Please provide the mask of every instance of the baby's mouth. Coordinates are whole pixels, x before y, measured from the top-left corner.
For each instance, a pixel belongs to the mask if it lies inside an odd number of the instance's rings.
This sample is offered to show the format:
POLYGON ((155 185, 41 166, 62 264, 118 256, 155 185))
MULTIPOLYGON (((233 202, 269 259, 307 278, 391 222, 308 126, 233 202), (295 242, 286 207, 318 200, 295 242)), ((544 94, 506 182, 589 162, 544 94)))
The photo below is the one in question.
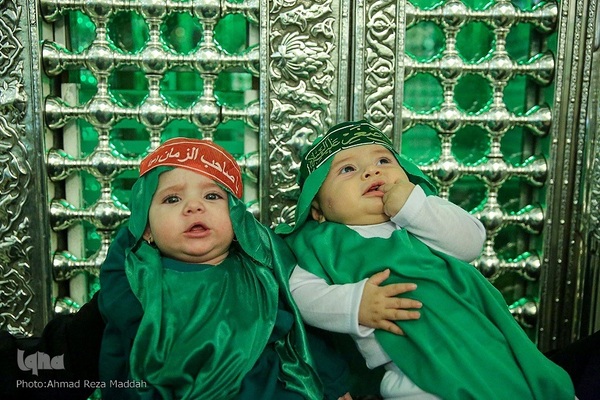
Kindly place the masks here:
POLYGON ((370 186, 369 187, 364 193, 365 194, 372 192, 379 191, 380 187, 384 185, 383 184, 382 182, 378 182, 374 183, 370 186))
POLYGON ((202 232, 207 230, 208 229, 204 224, 200 223, 195 223, 197 224, 193 224, 185 231, 188 232, 202 232))

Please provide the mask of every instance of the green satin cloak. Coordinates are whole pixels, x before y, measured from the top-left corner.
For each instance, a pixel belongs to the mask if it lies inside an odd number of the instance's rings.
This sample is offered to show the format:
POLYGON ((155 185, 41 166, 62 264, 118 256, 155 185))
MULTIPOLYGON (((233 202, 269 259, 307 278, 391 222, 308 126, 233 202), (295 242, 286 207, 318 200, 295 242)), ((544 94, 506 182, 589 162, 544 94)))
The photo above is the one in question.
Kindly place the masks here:
MULTIPOLYGON (((270 270, 254 264, 240 254, 236 254, 217 266, 183 272, 163 267, 147 261, 155 258, 148 257, 135 264, 143 266, 134 271, 127 271, 134 292, 143 306, 144 312, 133 345, 130 358, 132 379, 145 381, 165 399, 184 399, 211 400, 235 398, 243 379, 258 359, 266 345, 275 324, 278 299, 278 285, 270 270)), ((144 258, 149 252, 157 251, 143 242, 140 249, 128 256, 144 258)))
POLYGON ((567 373, 544 356, 527 336, 511 315, 500 292, 471 265, 439 252, 435 252, 403 229, 395 231, 390 238, 365 238, 343 224, 307 221, 297 232, 285 238, 298 258, 301 267, 325 279, 330 283, 341 284, 357 282, 387 268, 392 269, 391 277, 384 283, 408 282, 417 284, 419 288, 406 296, 423 302, 420 320, 397 322, 407 336, 398 336, 382 330, 374 331, 378 341, 400 369, 421 388, 446 400, 487 399, 525 400, 532 399, 574 400, 574 391, 572 383, 567 373))
MULTIPOLYGON (((135 346, 137 354, 134 364, 141 365, 148 371, 159 357, 148 347, 144 348, 142 343, 159 341, 164 338, 153 338, 161 324, 159 318, 142 321, 144 310, 132 290, 125 273, 125 253, 134 240, 125 228, 118 232, 101 270, 102 286, 99 299, 100 310, 107 323, 100 356, 100 376, 107 386, 102 392, 104 399, 123 399, 156 398, 157 391, 151 390, 140 391, 119 388, 109 382, 125 382, 133 379, 130 363, 134 340, 146 335, 138 335, 139 329, 150 330, 149 338, 139 339, 135 346)), ((215 389, 226 388, 231 391, 239 390, 238 394, 225 391, 229 397, 239 400, 254 400, 313 399, 322 398, 319 380, 312 369, 306 334, 302 324, 298 325, 299 317, 294 304, 288 302, 289 291, 280 286, 279 293, 271 291, 278 297, 278 308, 267 307, 276 317, 266 345, 253 367, 240 384, 229 382, 223 385, 214 385, 215 389)), ((187 281, 195 301, 191 301, 185 290, 171 294, 178 302, 173 313, 165 313, 167 323, 176 323, 170 328, 166 327, 167 332, 185 322, 179 311, 191 312, 194 306, 211 308, 211 303, 222 302, 220 287, 224 285, 233 288, 240 285, 241 280, 233 285, 217 281, 211 290, 212 285, 211 276, 225 274, 228 280, 238 275, 219 270, 220 267, 187 264, 167 258, 162 258, 164 273, 170 275, 168 288, 179 281, 187 281), (216 291, 220 296, 208 296, 216 291), (202 288, 209 290, 194 290, 202 288)), ((195 338, 188 348, 178 347, 184 357, 182 364, 169 371, 176 379, 191 380, 191 376, 183 377, 195 369, 192 358, 185 358, 186 354, 209 355, 213 350, 205 350, 212 344, 228 346, 224 336, 217 337, 218 332, 227 332, 227 328, 216 332, 207 332, 207 336, 195 338), (187 367, 181 368, 185 363, 190 363, 187 367)), ((346 390, 344 381, 333 381, 343 373, 338 360, 330 353, 318 353, 319 366, 339 372, 328 382, 331 393, 327 398, 336 398, 346 390)), ((234 246, 229 258, 223 264, 228 270, 241 258, 245 258, 244 265, 255 262, 234 246)), ((267 271, 266 278, 261 274, 243 282, 262 286, 271 281, 267 271)), ((248 308, 249 298, 239 296, 233 293, 241 309, 248 308)), ((159 376, 158 386, 165 385, 164 376, 159 376)), ((227 355, 221 350, 213 351, 225 359, 227 355)), ((221 326, 229 325, 229 320, 221 318, 221 326)), ((181 394, 165 387, 161 391, 181 394)), ((251 321, 256 326, 266 321, 251 321)), ((245 351, 245 342, 241 348, 233 351, 245 351)), ((266 309, 261 303, 258 307, 262 310, 266 309)), ((258 289, 258 294, 268 289, 258 289)), ((143 283, 145 278, 135 280, 143 283)), ((316 342, 311 336, 312 346, 316 342)), ((166 349, 169 345, 160 347, 166 349)), ((265 296, 272 299, 272 295, 265 296)))

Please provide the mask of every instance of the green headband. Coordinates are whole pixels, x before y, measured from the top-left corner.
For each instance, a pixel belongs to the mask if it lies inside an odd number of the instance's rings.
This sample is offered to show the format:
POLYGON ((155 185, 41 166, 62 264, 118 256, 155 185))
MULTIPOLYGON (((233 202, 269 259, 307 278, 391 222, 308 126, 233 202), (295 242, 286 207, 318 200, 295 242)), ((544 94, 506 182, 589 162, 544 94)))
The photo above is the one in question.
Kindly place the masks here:
POLYGON ((323 136, 316 139, 303 157, 298 180, 301 190, 296 208, 294 226, 283 224, 277 226, 276 233, 283 234, 288 234, 299 228, 308 218, 312 201, 318 192, 329 172, 334 156, 341 151, 349 148, 372 144, 380 145, 390 150, 407 174, 411 182, 421 185, 428 195, 436 192, 435 186, 431 182, 416 165, 402 156, 395 150, 391 141, 382 131, 363 120, 346 122, 336 125, 327 131, 323 136))
POLYGON ((383 146, 395 153, 391 140, 377 128, 365 121, 360 121, 356 122, 347 122, 341 123, 331 128, 324 136, 317 138, 304 156, 301 164, 299 180, 301 186, 309 175, 340 151, 353 147, 370 144, 378 144, 383 146))

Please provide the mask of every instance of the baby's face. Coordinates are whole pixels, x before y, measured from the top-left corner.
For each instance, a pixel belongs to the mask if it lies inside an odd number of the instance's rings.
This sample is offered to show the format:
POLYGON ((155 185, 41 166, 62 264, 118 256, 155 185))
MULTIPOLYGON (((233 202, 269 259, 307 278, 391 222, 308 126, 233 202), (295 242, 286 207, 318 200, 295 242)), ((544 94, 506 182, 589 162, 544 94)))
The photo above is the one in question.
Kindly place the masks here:
POLYGON ((150 235, 163 255, 186 262, 216 265, 226 258, 234 236, 232 225, 230 217, 227 192, 218 185, 211 179, 199 173, 183 168, 175 168, 160 175, 157 189, 152 199, 149 211, 149 225, 144 235, 145 240, 150 235))
POLYGON ((350 225, 364 225, 381 223, 389 220, 383 209, 383 200, 384 192, 379 189, 384 184, 392 184, 402 180, 408 180, 408 177, 391 152, 381 145, 364 145, 340 151, 334 157, 330 170, 313 203, 312 216, 319 221, 325 220, 350 225))

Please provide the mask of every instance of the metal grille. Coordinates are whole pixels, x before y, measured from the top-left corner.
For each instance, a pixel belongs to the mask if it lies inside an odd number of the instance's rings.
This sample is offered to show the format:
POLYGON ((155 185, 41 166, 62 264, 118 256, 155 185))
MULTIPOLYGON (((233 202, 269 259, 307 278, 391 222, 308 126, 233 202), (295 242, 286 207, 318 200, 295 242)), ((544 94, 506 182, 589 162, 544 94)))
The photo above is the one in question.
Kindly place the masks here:
POLYGON ((97 285, 78 290, 72 278, 87 274, 94 284, 114 232, 129 215, 127 207, 129 189, 137 176, 136 170, 141 158, 167 138, 174 136, 191 136, 215 140, 236 155, 242 165, 249 184, 256 181, 256 154, 259 111, 256 92, 252 87, 252 80, 258 76, 258 44, 248 44, 247 30, 256 28, 257 4, 201 1, 197 2, 163 1, 159 2, 41 1, 42 17, 55 25, 67 22, 71 31, 80 33, 66 38, 65 43, 45 41, 42 48, 42 59, 45 73, 51 78, 64 78, 59 95, 46 96, 44 107, 46 125, 57 134, 47 156, 48 177, 55 185, 56 194, 50 205, 50 221, 53 230, 59 233, 53 260, 54 277, 57 282, 70 282, 69 298, 62 298, 58 305, 67 309, 83 301, 96 289, 97 285), (227 49, 233 34, 245 41, 232 49, 227 49))

